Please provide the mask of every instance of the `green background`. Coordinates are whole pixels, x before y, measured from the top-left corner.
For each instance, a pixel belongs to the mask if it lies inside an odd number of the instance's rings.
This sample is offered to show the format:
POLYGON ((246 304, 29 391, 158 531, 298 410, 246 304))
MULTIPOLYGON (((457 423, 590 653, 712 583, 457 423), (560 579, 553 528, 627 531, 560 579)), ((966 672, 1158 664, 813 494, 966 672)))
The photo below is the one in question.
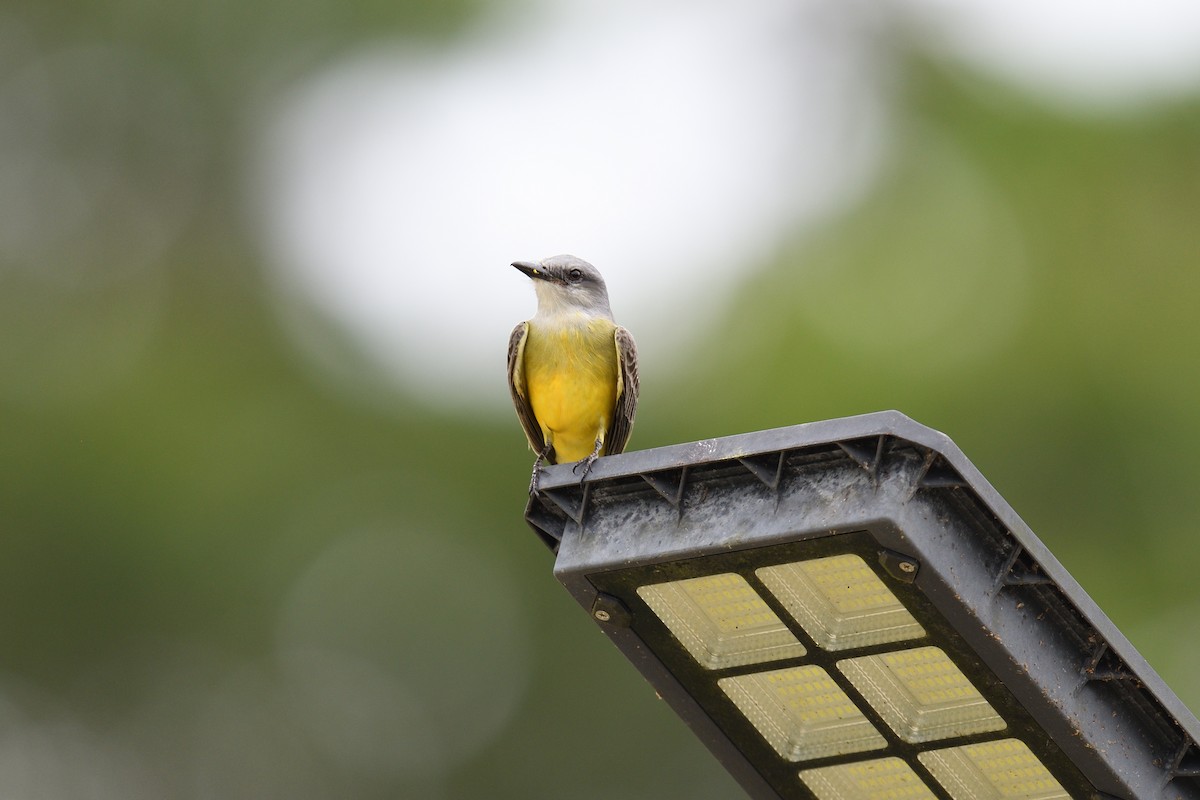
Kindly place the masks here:
MULTIPOLYGON (((352 385, 315 371, 287 339, 243 203, 245 144, 265 91, 300 78, 354 45, 397 35, 438 46, 479 13, 472 3, 262 2, 252 4, 18 3, 7 9, 0 83, 28 80, 21 52, 59 52, 104 42, 155 66, 159 82, 138 93, 175 122, 164 131, 151 116, 105 117, 105 81, 61 98, 53 110, 74 134, 47 146, 87 164, 106 164, 183 221, 170 245, 128 264, 137 207, 116 201, 72 239, 55 243, 34 268, 6 249, 0 272, 0 791, 9 797, 716 798, 738 796, 731 781, 550 577, 552 559, 521 520, 531 457, 510 412, 437 414, 374 375, 346 341, 352 385)), ((1200 417, 1196 412, 1200 285, 1200 101, 1174 101, 1114 114, 1072 115, 934 58, 897 36, 896 141, 882 175, 862 201, 821 228, 781 245, 771 263, 730 265, 745 274, 727 311, 673 364, 646 363, 632 449, 892 408, 950 435, 1192 709, 1200 707, 1200 589, 1196 585, 1200 417)), ((502 382, 505 330, 496 332, 496 381, 502 382)), ((21 210, 56 214, 31 195, 21 210)), ((526 254, 496 253, 497 267, 526 254)), ((630 286, 611 286, 616 307, 630 286)))

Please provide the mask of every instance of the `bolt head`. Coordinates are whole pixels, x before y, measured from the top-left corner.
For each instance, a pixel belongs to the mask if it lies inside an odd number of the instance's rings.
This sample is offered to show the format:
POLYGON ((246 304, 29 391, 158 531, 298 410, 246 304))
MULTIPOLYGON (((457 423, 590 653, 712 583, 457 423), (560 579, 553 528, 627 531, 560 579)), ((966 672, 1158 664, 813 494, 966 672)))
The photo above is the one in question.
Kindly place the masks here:
POLYGON ((610 627, 626 628, 631 625, 631 614, 619 598, 601 592, 597 595, 590 610, 591 616, 598 622, 610 627))

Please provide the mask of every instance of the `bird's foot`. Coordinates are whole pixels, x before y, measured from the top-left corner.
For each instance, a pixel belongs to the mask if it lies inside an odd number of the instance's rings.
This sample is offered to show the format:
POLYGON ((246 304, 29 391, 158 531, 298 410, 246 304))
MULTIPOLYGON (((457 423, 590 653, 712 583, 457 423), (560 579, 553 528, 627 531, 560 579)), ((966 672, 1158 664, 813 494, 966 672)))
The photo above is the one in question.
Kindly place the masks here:
POLYGON ((529 490, 529 495, 532 496, 538 492, 540 477, 543 462, 550 458, 553 451, 553 446, 548 444, 539 452, 533 466, 529 490))
POLYGON ((572 470, 574 474, 580 475, 580 485, 584 482, 592 467, 595 462, 599 457, 601 448, 603 443, 601 439, 597 439, 594 450, 585 458, 576 463, 572 470))

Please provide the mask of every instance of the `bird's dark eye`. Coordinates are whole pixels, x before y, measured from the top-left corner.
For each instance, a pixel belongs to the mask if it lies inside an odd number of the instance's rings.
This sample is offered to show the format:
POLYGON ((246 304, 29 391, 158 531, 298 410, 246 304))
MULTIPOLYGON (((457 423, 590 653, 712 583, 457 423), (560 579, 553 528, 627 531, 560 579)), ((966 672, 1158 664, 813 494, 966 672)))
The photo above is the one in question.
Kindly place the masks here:
POLYGON ((576 268, 574 268, 568 271, 568 277, 571 282, 579 282, 582 277, 582 271, 576 268))

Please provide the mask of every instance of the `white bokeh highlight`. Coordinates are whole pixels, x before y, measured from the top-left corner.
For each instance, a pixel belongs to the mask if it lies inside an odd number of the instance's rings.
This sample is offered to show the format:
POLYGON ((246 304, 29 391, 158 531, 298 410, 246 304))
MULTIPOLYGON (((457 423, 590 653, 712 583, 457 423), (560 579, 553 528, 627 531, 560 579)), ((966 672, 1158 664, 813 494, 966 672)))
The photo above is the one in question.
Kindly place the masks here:
POLYGON ((751 14, 728 4, 709 2, 654 5, 619 2, 560 4, 483 26, 447 49, 432 52, 398 44, 348 56, 284 97, 265 137, 260 200, 269 257, 284 285, 349 329, 377 359, 417 393, 438 401, 504 408, 503 354, 511 326, 533 314, 533 292, 508 262, 571 252, 597 264, 607 278, 617 319, 640 335, 643 359, 650 363, 694 332, 729 287, 770 256, 787 231, 855 195, 879 150, 881 113, 865 67, 858 19, 815 4, 766 3, 751 14))
POLYGON ((922 42, 1043 98, 1046 102, 1069 111, 1093 113, 1119 112, 1195 93, 1200 86, 1200 5, 1190 0, 1146 0, 1137 3, 1114 0, 893 0, 893 5, 918 32, 922 42))

